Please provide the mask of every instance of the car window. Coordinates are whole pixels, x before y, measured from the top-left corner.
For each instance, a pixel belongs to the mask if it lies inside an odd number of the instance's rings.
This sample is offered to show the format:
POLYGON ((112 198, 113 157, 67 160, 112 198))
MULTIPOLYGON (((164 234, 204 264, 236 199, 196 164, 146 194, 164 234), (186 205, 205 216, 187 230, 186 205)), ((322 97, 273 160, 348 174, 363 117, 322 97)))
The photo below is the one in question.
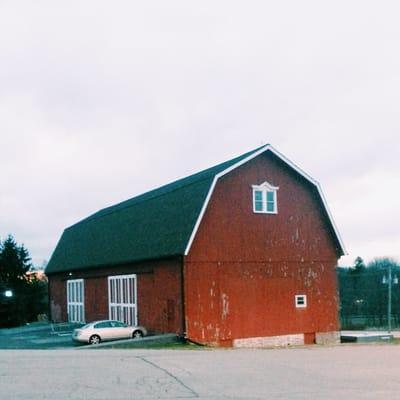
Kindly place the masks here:
POLYGON ((94 325, 94 328, 107 328, 111 327, 111 322, 109 321, 102 321, 104 322, 100 322, 94 325))
POLYGON ((111 321, 111 325, 114 327, 126 327, 126 324, 123 323, 119 321, 111 321))

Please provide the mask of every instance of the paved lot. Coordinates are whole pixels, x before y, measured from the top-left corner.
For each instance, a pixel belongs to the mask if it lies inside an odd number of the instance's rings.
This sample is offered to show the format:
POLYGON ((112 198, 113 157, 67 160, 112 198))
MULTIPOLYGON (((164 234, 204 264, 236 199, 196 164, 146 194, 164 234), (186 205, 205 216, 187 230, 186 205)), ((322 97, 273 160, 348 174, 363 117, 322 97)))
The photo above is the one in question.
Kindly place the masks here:
POLYGON ((334 347, 322 347, 312 346, 306 348, 267 350, 94 350, 0 350, 0 398, 22 400, 38 399, 115 400, 136 399, 189 399, 194 398, 211 400, 234 399, 269 399, 273 400, 310 399, 336 399, 341 398, 355 400, 398 398, 400 391, 400 345, 343 345, 334 347))
POLYGON ((58 332, 53 332, 50 327, 47 329, 38 330, 34 328, 20 327, 22 328, 13 328, 9 330, 0 329, 0 349, 53 349, 74 347, 71 337, 72 331, 58 332))

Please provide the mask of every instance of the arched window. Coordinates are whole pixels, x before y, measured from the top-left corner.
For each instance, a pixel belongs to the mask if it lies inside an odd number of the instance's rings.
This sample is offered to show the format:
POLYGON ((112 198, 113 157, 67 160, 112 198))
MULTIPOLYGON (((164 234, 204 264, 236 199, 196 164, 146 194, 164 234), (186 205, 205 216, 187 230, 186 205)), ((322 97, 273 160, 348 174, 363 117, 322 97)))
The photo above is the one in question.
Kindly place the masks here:
POLYGON ((253 213, 262 213, 277 214, 277 191, 279 188, 272 185, 267 182, 265 182, 260 185, 252 185, 253 191, 253 213))

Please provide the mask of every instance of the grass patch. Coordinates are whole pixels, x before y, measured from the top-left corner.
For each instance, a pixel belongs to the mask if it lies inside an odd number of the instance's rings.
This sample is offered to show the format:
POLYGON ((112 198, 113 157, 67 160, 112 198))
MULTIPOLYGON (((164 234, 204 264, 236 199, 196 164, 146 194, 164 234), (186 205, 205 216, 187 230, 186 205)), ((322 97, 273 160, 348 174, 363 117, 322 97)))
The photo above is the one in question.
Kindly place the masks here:
POLYGON ((114 342, 108 346, 104 347, 97 347, 100 348, 126 349, 159 349, 182 350, 197 350, 206 349, 207 347, 191 343, 185 340, 176 340, 176 339, 172 341, 170 340, 147 341, 141 341, 117 342, 119 341, 114 342))
POLYGON ((204 346, 197 345, 189 342, 178 341, 180 342, 166 343, 151 343, 141 346, 137 346, 141 348, 152 349, 161 349, 182 350, 196 350, 204 348, 204 346))

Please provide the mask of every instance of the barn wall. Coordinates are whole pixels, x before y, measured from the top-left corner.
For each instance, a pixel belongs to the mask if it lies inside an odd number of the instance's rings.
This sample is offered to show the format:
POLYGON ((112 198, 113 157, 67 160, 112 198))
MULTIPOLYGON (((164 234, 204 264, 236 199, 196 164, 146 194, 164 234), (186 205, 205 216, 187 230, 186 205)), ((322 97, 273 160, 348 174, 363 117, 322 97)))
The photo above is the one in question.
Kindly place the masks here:
POLYGON ((48 280, 49 288, 50 309, 51 319, 54 322, 62 322, 67 320, 67 307, 66 300, 67 296, 66 289, 66 283, 59 277, 49 278, 48 280))
POLYGON ((69 278, 67 274, 51 275, 49 278, 52 302, 52 319, 56 322, 67 321, 66 279, 84 279, 85 291, 85 314, 86 322, 109 318, 108 312, 108 276, 128 274, 137 274, 137 286, 138 322, 143 325, 149 330, 155 332, 174 332, 183 333, 182 320, 181 279, 181 261, 175 260, 165 260, 148 263, 141 263, 120 267, 106 268, 76 272, 69 278), (62 312, 56 312, 59 308, 62 312))
POLYGON ((141 324, 156 332, 168 332, 183 333, 183 328, 182 324, 183 320, 182 310, 181 281, 181 262, 177 263, 172 263, 168 265, 163 264, 162 267, 155 268, 153 274, 142 274, 138 276, 138 291, 139 313, 139 320, 141 324))
POLYGON ((323 208, 315 191, 310 184, 269 153, 262 155, 227 175, 218 182, 188 256, 185 260, 185 281, 187 334, 193 341, 223 345, 232 345, 234 339, 243 338, 304 334, 304 342, 313 342, 318 332, 335 332, 338 328, 338 304, 335 269, 339 252, 338 244, 333 235, 323 208), (254 214, 252 206, 252 185, 258 185, 266 181, 278 188, 278 214, 254 214), (295 307, 294 298, 295 294, 307 294, 308 307, 304 309, 295 307))
POLYGON ((188 337, 195 342, 230 346, 233 339, 239 338, 275 336, 301 333, 305 335, 305 342, 312 343, 317 333, 338 331, 337 313, 338 301, 335 283, 336 278, 334 265, 326 263, 248 263, 244 262, 232 263, 219 263, 191 263, 186 265, 186 274, 187 280, 186 291, 192 295, 187 297, 186 308, 188 337), (298 293, 307 295, 308 308, 295 308, 295 297, 298 293))

